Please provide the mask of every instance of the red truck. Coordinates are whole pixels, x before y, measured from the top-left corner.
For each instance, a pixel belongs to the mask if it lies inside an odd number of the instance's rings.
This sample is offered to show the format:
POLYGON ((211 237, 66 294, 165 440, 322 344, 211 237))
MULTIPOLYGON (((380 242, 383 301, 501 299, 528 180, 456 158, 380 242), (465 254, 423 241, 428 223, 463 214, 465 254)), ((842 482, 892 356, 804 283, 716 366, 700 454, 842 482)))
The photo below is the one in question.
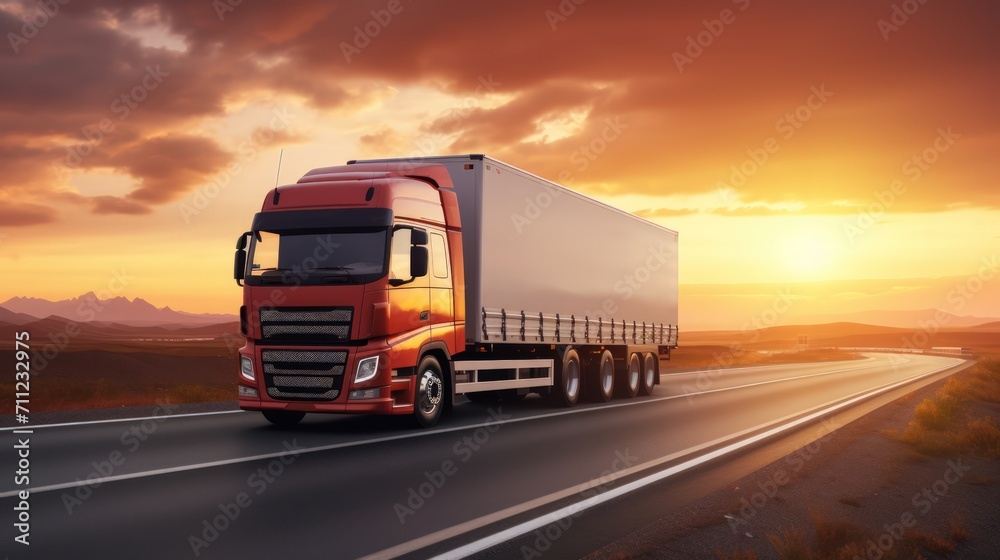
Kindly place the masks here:
POLYGON ((420 426, 433 426, 461 393, 473 401, 516 400, 534 391, 563 406, 574 406, 582 396, 596 401, 650 394, 659 380, 659 365, 677 345, 677 233, 485 156, 467 155, 357 161, 310 171, 295 184, 277 187, 268 193, 249 230, 238 239, 233 276, 245 291, 239 317, 246 345, 240 349, 239 404, 242 409, 261 411, 268 421, 285 427, 298 423, 307 412, 412 415, 420 426))

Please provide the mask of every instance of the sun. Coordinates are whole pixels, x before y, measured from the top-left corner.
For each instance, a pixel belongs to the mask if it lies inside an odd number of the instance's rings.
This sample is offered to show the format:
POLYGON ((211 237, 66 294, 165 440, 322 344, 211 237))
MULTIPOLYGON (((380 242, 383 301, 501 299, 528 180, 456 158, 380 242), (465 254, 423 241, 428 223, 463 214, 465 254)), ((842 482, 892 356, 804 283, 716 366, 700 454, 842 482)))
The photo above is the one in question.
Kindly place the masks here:
POLYGON ((790 280, 825 280, 834 272, 841 243, 839 238, 833 233, 826 230, 806 227, 796 227, 787 232, 783 239, 778 257, 786 271, 791 276, 790 280))

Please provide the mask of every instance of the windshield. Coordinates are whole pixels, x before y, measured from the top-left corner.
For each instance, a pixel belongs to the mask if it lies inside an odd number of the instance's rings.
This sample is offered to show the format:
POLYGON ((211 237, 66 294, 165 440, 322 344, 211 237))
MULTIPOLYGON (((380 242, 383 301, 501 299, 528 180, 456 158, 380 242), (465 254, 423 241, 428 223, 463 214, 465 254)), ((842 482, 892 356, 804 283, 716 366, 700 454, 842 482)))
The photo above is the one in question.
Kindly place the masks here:
POLYGON ((324 230, 256 231, 249 250, 247 280, 253 284, 279 283, 286 284, 368 283, 386 274, 387 230, 382 228, 356 230, 324 230))

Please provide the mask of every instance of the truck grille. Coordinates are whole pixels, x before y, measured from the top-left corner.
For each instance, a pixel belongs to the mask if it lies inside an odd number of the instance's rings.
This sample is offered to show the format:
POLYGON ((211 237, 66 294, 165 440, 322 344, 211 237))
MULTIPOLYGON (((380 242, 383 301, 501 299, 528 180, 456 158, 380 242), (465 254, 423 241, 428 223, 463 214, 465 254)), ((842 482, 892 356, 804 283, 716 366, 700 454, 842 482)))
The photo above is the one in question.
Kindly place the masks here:
POLYGON ((335 307, 333 308, 264 308, 260 310, 261 337, 264 341, 292 343, 333 343, 349 340, 352 325, 353 307, 335 307))
POLYGON ((285 400, 334 400, 340 395, 347 358, 347 351, 262 350, 261 355, 265 385, 270 398, 285 400))

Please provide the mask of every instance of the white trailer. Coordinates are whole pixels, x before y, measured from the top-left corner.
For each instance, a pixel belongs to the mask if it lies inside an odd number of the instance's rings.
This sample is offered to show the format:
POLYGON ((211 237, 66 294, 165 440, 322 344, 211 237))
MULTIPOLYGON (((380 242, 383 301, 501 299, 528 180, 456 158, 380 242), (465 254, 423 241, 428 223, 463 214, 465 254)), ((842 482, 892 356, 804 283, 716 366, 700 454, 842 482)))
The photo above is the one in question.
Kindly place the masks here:
POLYGON ((678 233, 481 154, 351 161, 355 163, 410 163, 415 167, 433 163, 447 167, 459 202, 464 254, 467 346, 472 350, 454 360, 456 394, 516 389, 521 392, 555 385, 567 404, 574 404, 579 394, 571 385, 593 386, 594 395, 604 400, 611 398, 616 376, 621 382, 618 388, 629 396, 650 392, 659 379, 659 359, 668 359, 678 340, 678 233))

